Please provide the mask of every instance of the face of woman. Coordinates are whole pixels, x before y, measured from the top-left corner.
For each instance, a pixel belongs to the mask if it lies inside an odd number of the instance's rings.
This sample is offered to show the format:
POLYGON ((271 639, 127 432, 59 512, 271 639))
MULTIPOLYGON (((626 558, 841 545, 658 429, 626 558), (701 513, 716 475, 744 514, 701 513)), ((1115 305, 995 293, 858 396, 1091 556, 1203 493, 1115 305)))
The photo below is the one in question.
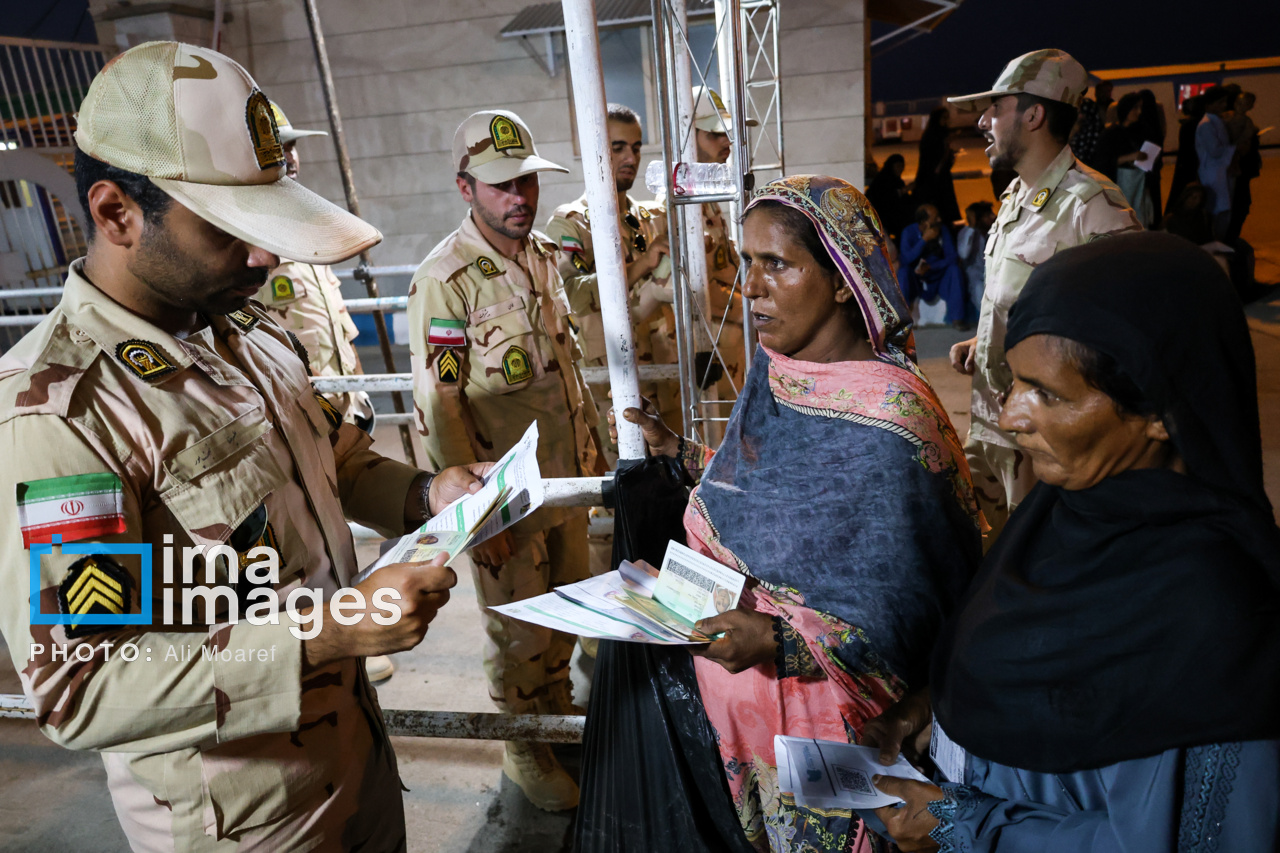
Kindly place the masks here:
POLYGON ((753 324, 763 345, 784 355, 806 361, 825 362, 855 359, 854 350, 859 342, 865 344, 866 332, 852 329, 844 304, 854 296, 838 275, 823 268, 811 254, 767 208, 751 211, 744 223, 741 255, 744 268, 743 295, 750 300, 753 324))
POLYGON ((1107 394, 1089 385, 1067 357, 1056 338, 1038 334, 1020 342, 1006 354, 1015 381, 999 418, 999 427, 1014 434, 1019 448, 1030 455, 1036 476, 1041 481, 1070 490, 1085 489, 1127 470, 1169 466, 1172 451, 1163 422, 1149 417, 1121 413, 1107 394))

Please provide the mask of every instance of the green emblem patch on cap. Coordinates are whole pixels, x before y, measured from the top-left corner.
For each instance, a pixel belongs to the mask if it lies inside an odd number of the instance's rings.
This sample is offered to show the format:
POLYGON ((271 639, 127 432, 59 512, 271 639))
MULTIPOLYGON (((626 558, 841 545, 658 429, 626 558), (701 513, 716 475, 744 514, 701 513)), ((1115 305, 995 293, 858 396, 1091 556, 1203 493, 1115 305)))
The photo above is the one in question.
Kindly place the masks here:
POLYGON ((514 122, 502 115, 494 116, 490 124, 490 135, 493 142, 494 150, 499 151, 515 148, 523 148, 524 145, 520 131, 514 122))
POLYGON ((273 298, 277 300, 292 299, 296 297, 295 287, 292 279, 284 275, 278 275, 272 278, 271 282, 273 298))
POLYGON ((278 128, 269 100, 261 90, 254 88, 248 98, 246 104, 246 121, 259 169, 266 170, 277 168, 285 164, 284 151, 279 138, 278 128))
POLYGON ((145 380, 153 380, 169 374, 177 370, 176 366, 166 359, 157 345, 146 341, 130 340, 120 344, 116 351, 117 358, 138 377, 145 380))
POLYGON ((438 375, 441 382, 446 383, 453 383, 457 382, 459 375, 460 363, 458 357, 452 349, 448 348, 442 351, 437 361, 438 375))
POLYGON ((504 354, 502 362, 503 372, 505 380, 508 385, 514 385, 533 379, 533 370, 527 352, 520 347, 512 345, 504 354))
POLYGON ((477 259, 476 264, 481 273, 487 278, 493 278, 500 275, 502 272, 492 260, 485 256, 482 256, 477 259))

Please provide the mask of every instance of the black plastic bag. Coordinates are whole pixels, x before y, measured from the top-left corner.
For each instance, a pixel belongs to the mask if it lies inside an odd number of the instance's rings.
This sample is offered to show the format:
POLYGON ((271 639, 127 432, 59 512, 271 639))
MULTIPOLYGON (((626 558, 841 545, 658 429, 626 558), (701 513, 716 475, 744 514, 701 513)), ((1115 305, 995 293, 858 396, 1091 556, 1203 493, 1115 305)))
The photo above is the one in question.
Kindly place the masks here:
MULTIPOLYGON (((686 649, 601 640, 596 661, 583 745, 581 792, 574 837, 576 853, 754 853, 742 831, 730 794, 714 734, 699 693, 692 659, 686 649)), ((622 559, 642 559, 659 567, 669 539, 685 542, 682 519, 688 496, 687 477, 677 460, 661 457, 620 466, 616 479, 613 567, 622 559)))

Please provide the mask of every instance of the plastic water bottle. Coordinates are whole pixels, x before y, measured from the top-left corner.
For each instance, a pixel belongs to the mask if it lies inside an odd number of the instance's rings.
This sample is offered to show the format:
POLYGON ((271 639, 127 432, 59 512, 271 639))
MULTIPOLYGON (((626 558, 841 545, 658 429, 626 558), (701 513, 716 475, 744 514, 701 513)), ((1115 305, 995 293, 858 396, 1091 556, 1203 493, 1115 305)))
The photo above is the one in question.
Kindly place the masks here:
MULTIPOLYGON (((674 175, 674 193, 678 196, 715 195, 737 192, 737 184, 729 163, 677 163, 674 175)), ((665 161, 657 160, 649 163, 645 177, 646 185, 650 192, 658 194, 667 192, 667 167, 665 161)))

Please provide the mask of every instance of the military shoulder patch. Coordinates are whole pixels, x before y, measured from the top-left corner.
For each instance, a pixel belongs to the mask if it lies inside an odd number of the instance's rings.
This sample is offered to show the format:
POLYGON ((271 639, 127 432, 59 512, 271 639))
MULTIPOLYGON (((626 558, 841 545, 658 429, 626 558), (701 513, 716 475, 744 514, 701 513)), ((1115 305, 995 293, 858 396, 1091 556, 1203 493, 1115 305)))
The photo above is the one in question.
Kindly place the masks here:
POLYGON ((1034 197, 1031 202, 1032 206, 1036 208, 1042 207, 1047 201, 1051 192, 1047 187, 1039 191, 1034 197))
MULTIPOLYGON (((106 555, 88 555, 73 563, 58 590, 60 613, 70 616, 124 615, 129 611, 131 602, 132 579, 126 571, 106 555)), ((67 636, 72 638, 115 629, 115 625, 86 625, 73 622, 66 627, 67 636)))
POLYGON ((295 286, 293 281, 290 277, 283 275, 276 275, 271 280, 272 298, 277 301, 294 299, 297 295, 295 286))
POLYGON ((490 135, 493 141, 494 149, 500 152, 507 149, 524 147, 522 136, 518 127, 513 121, 505 116, 499 115, 493 118, 490 125, 490 135))
POLYGON ((335 430, 339 428, 343 421, 343 417, 334 404, 327 399, 318 392, 314 392, 315 399, 322 411, 331 429, 335 430))
POLYGON ((652 219, 652 214, 648 208, 642 206, 638 208, 638 212, 639 218, 646 221, 652 219))
POLYGON ((260 322, 260 319, 242 310, 236 310, 227 315, 227 319, 246 332, 252 331, 260 322))
POLYGON ((285 162, 283 146, 280 141, 277 123, 271 109, 270 101, 262 91, 256 88, 250 93, 246 103, 246 121, 255 156, 260 169, 265 171, 283 166, 285 162))
POLYGON ((302 362, 309 376, 314 375, 310 365, 309 354, 305 346, 297 336, 291 331, 285 330, 288 338, 295 352, 302 362))
POLYGON ((567 253, 580 253, 584 251, 584 246, 582 241, 575 237, 569 235, 565 235, 560 238, 560 246, 561 250, 567 253))
POLYGON ((586 273, 590 271, 591 265, 586 260, 581 253, 576 253, 572 255, 571 260, 575 268, 581 272, 586 273))
POLYGON ((176 371, 177 367, 163 355, 156 344, 140 340, 130 340, 120 343, 116 350, 116 357, 139 378, 146 380, 154 380, 176 371))
POLYGON ((533 379, 533 370, 527 352, 520 347, 513 345, 505 353, 502 360, 502 367, 505 380, 508 385, 514 385, 533 379))
POLYGON ((444 348, 437 360, 437 365, 439 380, 443 383, 455 383, 459 380, 460 364, 458 357, 452 348, 444 348))
POLYGON ((486 278, 495 278, 503 273, 497 266, 494 261, 486 256, 480 256, 476 262, 476 266, 486 278))

